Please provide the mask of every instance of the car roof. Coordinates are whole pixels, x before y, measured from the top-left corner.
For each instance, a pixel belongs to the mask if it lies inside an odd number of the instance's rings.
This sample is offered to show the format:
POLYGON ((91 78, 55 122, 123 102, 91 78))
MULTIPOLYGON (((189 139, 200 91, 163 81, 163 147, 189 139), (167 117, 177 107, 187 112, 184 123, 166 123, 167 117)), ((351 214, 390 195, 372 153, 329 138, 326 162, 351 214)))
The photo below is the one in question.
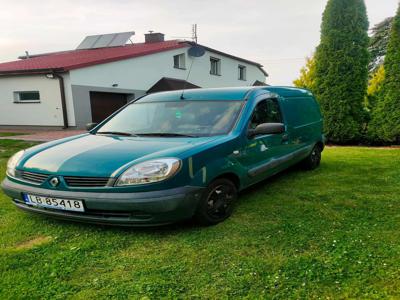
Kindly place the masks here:
POLYGON ((147 95, 137 101, 138 102, 149 102, 172 101, 176 101, 177 99, 188 100, 228 100, 246 100, 247 96, 253 91, 265 91, 277 94, 283 97, 288 97, 303 96, 306 94, 311 94, 308 90, 291 87, 282 87, 270 86, 260 87, 246 86, 244 87, 211 88, 200 88, 172 91, 155 93, 147 95))
POLYGON ((298 97, 308 95, 308 96, 312 96, 312 94, 309 90, 300 88, 293 87, 277 86, 269 86, 264 88, 262 88, 276 94, 277 94, 283 97, 298 97))

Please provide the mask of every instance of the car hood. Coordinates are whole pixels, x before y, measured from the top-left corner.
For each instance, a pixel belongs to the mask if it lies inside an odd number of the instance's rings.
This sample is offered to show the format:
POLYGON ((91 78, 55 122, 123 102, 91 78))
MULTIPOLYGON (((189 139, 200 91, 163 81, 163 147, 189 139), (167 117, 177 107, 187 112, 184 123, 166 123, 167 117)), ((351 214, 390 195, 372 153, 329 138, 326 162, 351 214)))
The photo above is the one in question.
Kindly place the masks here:
POLYGON ((213 141, 217 137, 179 138, 141 137, 131 137, 109 136, 87 134, 76 138, 58 143, 51 143, 47 146, 45 144, 33 151, 27 151, 26 155, 21 161, 19 168, 27 171, 74 176, 108 177, 115 171, 126 164, 137 161, 138 162, 150 159, 162 157, 180 157, 180 154, 196 146, 213 141))

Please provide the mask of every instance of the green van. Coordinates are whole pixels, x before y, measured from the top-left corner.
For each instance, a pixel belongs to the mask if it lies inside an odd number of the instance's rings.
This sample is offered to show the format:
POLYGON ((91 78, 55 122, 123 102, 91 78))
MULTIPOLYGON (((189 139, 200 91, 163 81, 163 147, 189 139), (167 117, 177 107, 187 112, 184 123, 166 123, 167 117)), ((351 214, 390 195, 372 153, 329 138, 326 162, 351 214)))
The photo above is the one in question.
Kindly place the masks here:
POLYGON ((150 94, 131 102, 99 124, 91 125, 88 133, 42 144, 16 153, 8 162, 6 179, 2 182, 2 188, 16 206, 26 211, 71 220, 103 224, 143 226, 164 224, 193 217, 202 224, 217 224, 231 215, 232 207, 240 191, 298 163, 309 169, 318 167, 324 147, 323 125, 319 105, 309 91, 297 88, 268 86, 212 89, 197 89, 150 94))

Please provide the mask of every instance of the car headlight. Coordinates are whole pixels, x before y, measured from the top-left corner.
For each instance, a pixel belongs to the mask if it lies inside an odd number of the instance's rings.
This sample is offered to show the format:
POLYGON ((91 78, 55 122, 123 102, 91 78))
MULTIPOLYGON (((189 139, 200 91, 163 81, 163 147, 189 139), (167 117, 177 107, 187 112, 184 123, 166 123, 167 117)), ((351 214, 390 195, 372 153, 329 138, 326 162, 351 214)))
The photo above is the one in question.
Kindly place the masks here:
POLYGON ((176 158, 163 158, 161 159, 156 159, 143 162, 132 166, 125 171, 119 178, 116 183, 116 186, 123 186, 144 184, 158 182, 169 178, 175 175, 179 169, 181 165, 181 161, 176 158))
POLYGON ((15 170, 17 165, 19 161, 23 155, 25 151, 23 150, 21 150, 13 155, 8 161, 7 166, 7 171, 6 171, 9 176, 15 177, 15 170))

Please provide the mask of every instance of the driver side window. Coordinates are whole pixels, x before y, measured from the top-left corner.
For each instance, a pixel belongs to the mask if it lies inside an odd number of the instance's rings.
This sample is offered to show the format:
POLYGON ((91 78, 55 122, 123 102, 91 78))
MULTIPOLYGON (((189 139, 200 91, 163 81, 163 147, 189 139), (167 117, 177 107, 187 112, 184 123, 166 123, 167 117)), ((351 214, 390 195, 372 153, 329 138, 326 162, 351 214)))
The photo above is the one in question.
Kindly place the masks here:
POLYGON ((283 123, 282 118, 279 106, 277 99, 267 99, 258 103, 255 109, 254 110, 251 120, 249 124, 249 129, 255 129, 259 124, 266 123, 283 123))

